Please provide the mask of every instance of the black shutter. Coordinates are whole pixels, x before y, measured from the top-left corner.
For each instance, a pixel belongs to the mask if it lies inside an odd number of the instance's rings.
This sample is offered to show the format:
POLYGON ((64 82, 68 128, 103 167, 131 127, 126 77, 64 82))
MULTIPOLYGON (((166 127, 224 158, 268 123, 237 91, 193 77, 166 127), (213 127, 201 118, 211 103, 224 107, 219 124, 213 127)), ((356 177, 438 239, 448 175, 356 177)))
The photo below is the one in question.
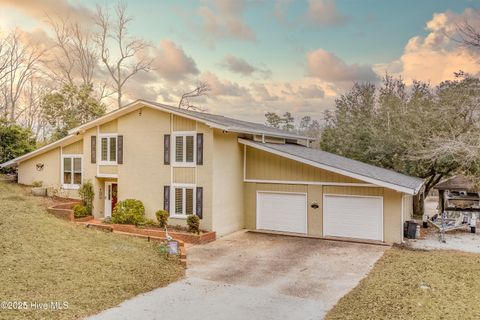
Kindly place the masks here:
POLYGON ((203 165, 203 133, 197 133, 197 165, 203 165))
POLYGON ((164 202, 163 207, 164 205, 164 210, 168 212, 170 211, 170 186, 164 186, 164 202))
POLYGON ((164 164, 166 165, 170 165, 170 134, 166 134, 165 136, 164 134, 164 164))
POLYGON ((117 138, 117 163, 119 164, 123 164, 123 135, 118 135, 117 138))
POLYGON ((201 220, 203 217, 203 187, 197 187, 196 190, 196 214, 201 220))
POLYGON ((97 136, 91 136, 91 163, 96 163, 97 153, 97 148, 96 141, 97 143, 96 137, 97 136))

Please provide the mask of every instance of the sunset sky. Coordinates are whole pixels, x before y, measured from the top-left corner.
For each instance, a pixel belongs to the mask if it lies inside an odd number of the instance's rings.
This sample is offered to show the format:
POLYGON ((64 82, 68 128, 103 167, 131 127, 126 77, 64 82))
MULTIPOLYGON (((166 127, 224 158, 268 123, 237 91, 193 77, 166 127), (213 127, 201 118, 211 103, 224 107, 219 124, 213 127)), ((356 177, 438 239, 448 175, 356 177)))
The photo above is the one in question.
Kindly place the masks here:
MULTIPOLYGON (((263 122, 263 113, 270 111, 281 113, 289 110, 298 118, 307 114, 320 120, 324 110, 334 107, 334 98, 351 87, 354 81, 377 82, 386 72, 404 78, 408 83, 415 79, 429 81, 433 84, 452 78, 455 71, 461 70, 474 74, 480 73, 480 52, 461 46, 446 35, 454 35, 456 24, 466 19, 479 19, 472 10, 480 7, 480 2, 463 0, 408 0, 396 1, 370 0, 264 1, 260 0, 242 1, 158 1, 139 0, 128 2, 128 11, 133 17, 130 32, 133 36, 141 36, 152 44, 150 52, 155 58, 154 72, 138 75, 129 86, 129 99, 142 98, 175 105, 180 94, 199 81, 207 81, 212 88, 211 97, 197 101, 211 112, 263 122)), ((19 0, 0 0, 0 28, 8 29, 16 26, 36 36, 47 36, 44 14, 70 16, 88 25, 96 4, 113 5, 115 1, 19 0)))

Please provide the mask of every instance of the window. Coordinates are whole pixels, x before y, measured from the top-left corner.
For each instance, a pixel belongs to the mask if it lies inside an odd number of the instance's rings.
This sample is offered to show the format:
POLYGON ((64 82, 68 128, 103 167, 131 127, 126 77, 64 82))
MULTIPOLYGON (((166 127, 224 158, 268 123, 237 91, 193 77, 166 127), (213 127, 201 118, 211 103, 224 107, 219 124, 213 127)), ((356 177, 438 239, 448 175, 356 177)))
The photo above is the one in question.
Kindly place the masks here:
POLYGON ((100 146, 101 164, 116 164, 117 162, 117 137, 116 135, 112 135, 106 136, 104 135, 100 137, 101 141, 100 146))
POLYGON ((194 214, 195 199, 194 192, 194 187, 173 186, 174 194, 174 199, 173 203, 174 209, 173 207, 174 216, 185 216, 194 214))
POLYGON ((68 155, 63 156, 62 168, 63 172, 62 173, 62 184, 64 188, 72 188, 76 189, 81 185, 82 181, 82 159, 80 156, 68 155))
POLYGON ((191 133, 184 133, 180 134, 176 133, 178 134, 174 134, 173 147, 174 149, 175 165, 188 166, 195 164, 195 134, 191 133))

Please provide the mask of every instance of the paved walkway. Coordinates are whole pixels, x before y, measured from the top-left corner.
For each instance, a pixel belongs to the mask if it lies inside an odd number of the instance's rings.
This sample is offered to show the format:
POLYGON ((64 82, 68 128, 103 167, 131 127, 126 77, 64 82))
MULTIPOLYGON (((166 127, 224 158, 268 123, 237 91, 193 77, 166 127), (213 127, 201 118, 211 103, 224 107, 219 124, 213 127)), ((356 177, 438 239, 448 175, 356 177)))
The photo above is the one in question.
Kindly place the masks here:
POLYGON ((326 313, 340 298, 351 290, 366 275, 388 247, 292 237, 239 232, 206 245, 195 246, 188 249, 188 260, 189 268, 185 279, 167 286, 136 297, 90 318, 98 320, 117 319, 163 319, 167 320, 186 319, 218 320, 231 319, 321 319, 326 313))

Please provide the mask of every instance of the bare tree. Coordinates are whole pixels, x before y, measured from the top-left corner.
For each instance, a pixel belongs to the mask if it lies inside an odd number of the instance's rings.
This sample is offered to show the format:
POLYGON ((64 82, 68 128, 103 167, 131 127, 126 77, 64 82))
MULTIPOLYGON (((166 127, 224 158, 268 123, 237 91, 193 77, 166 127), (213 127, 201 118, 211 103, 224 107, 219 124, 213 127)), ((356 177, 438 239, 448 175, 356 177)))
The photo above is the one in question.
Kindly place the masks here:
POLYGON ((110 20, 108 10, 97 5, 97 12, 95 18, 95 23, 98 29, 94 39, 100 47, 100 58, 107 70, 113 82, 113 88, 117 96, 117 103, 119 109, 122 103, 123 89, 127 81, 133 76, 141 71, 150 71, 153 60, 145 56, 141 57, 141 53, 149 46, 143 39, 130 37, 128 33, 128 25, 132 18, 126 14, 126 5, 122 3, 118 3, 115 8, 115 17, 113 21, 110 20))
POLYGON ((15 28, 9 35, 6 41, 8 48, 6 59, 7 59, 5 72, 6 74, 1 91, 4 99, 5 107, 4 113, 7 118, 13 122, 16 118, 17 103, 20 98, 23 89, 25 85, 34 74, 38 71, 37 64, 44 51, 42 51, 25 41, 22 41, 19 30, 15 28))
POLYGON ((99 61, 99 48, 96 42, 92 40, 91 32, 86 28, 81 27, 78 22, 71 22, 68 17, 53 17, 48 16, 48 22, 54 34, 54 40, 57 51, 52 62, 48 67, 56 77, 56 79, 60 78, 64 82, 71 85, 75 85, 78 78, 82 85, 87 85, 92 84, 95 71, 99 61))
MULTIPOLYGON (((455 39, 455 40, 464 44, 464 45, 479 49, 480 49, 480 27, 478 24, 476 25, 473 24, 472 21, 465 18, 463 22, 457 25, 456 30, 458 34, 459 39, 455 39)), ((478 8, 475 12, 476 18, 474 21, 480 21, 480 11, 478 8)))
POLYGON ((210 86, 205 82, 201 82, 194 90, 184 93, 181 98, 178 104, 178 107, 182 109, 200 111, 204 112, 206 110, 204 109, 196 106, 191 103, 191 99, 197 97, 204 96, 208 96, 208 94, 211 90, 210 86))

